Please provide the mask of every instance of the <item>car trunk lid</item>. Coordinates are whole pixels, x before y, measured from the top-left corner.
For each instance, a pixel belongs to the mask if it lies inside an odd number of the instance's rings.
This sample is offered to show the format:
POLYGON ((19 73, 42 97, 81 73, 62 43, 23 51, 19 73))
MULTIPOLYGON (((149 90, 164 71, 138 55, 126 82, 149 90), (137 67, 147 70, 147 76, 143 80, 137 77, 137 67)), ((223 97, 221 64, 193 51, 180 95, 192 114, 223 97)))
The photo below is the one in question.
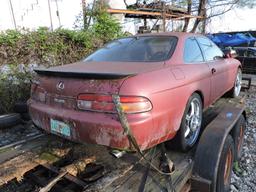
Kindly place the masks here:
POLYGON ((34 70, 38 73, 39 79, 38 84, 32 86, 32 98, 37 99, 39 98, 40 101, 52 106, 58 106, 63 108, 76 109, 76 99, 79 94, 84 93, 109 94, 118 94, 121 86, 125 79, 132 76, 158 68, 163 65, 156 63, 122 63, 92 62, 84 63, 86 62, 81 62, 72 64, 45 69, 38 69, 34 70))
POLYGON ((39 81, 38 85, 32 85, 32 98, 38 99, 42 98, 40 101, 52 106, 56 106, 64 108, 76 109, 76 99, 79 94, 84 93, 112 94, 117 94, 121 85, 125 78, 119 79, 88 79, 76 78, 68 77, 70 78, 55 76, 51 76, 39 75, 39 81))

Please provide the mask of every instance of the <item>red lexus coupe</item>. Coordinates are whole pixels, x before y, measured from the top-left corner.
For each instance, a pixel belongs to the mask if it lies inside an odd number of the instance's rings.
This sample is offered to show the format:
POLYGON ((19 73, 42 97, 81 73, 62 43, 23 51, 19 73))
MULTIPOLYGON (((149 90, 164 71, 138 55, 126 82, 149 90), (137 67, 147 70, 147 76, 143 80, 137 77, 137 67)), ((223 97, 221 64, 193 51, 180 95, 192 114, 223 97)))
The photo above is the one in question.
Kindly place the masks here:
POLYGON ((228 57, 210 40, 204 36, 197 34, 168 32, 170 33, 145 34, 118 39, 97 50, 82 61, 72 64, 44 69, 36 69, 38 76, 32 85, 31 98, 28 103, 31 117, 35 125, 47 131, 75 141, 104 145, 114 148, 131 151, 132 147, 121 125, 112 99, 113 95, 119 95, 122 108, 125 113, 132 132, 141 150, 146 149, 168 140, 175 140, 179 148, 184 151, 189 149, 194 145, 198 138, 201 126, 203 110, 227 92, 234 97, 238 96, 241 88, 241 66, 239 61, 228 57))

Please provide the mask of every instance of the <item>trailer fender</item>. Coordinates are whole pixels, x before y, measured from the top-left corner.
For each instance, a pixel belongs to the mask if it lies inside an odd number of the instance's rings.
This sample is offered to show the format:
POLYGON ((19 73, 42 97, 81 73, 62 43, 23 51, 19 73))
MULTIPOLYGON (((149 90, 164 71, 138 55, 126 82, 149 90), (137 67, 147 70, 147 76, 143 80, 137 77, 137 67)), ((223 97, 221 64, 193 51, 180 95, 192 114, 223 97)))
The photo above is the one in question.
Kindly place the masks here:
POLYGON ((193 168, 191 181, 192 185, 192 189, 195 189, 195 191, 203 191, 216 192, 216 188, 218 171, 219 164, 222 151, 225 141, 230 132, 238 120, 240 116, 245 113, 245 106, 238 107, 232 106, 226 106, 217 116, 205 129, 202 134, 197 147, 195 155, 194 167, 193 168))

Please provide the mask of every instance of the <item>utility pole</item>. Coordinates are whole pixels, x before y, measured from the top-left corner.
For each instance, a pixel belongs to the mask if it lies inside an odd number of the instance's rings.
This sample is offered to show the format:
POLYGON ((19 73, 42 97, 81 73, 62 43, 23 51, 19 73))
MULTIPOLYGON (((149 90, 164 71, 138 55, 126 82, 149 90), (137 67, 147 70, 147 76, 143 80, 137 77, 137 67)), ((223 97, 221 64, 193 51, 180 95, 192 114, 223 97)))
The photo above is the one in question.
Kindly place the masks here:
POLYGON ((16 21, 13 8, 12 0, 9 0, 10 7, 11 9, 11 13, 14 25, 15 29, 16 31, 17 29, 16 21))
POLYGON ((50 19, 51 31, 53 31, 53 24, 52 20, 51 7, 50 0, 48 0, 48 6, 50 19))
POLYGON ((60 28, 61 26, 60 15, 59 11, 58 4, 57 0, 55 0, 56 6, 57 11, 56 12, 58 18, 59 26, 60 28))

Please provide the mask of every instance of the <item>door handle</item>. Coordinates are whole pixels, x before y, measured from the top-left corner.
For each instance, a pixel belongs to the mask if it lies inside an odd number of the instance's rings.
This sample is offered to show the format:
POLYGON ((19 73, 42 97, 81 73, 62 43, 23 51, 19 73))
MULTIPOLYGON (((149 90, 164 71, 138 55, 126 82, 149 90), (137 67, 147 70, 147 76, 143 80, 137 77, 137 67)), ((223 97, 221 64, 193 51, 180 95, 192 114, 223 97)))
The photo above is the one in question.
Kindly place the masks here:
POLYGON ((216 69, 214 68, 211 69, 212 74, 214 74, 216 71, 216 69))

